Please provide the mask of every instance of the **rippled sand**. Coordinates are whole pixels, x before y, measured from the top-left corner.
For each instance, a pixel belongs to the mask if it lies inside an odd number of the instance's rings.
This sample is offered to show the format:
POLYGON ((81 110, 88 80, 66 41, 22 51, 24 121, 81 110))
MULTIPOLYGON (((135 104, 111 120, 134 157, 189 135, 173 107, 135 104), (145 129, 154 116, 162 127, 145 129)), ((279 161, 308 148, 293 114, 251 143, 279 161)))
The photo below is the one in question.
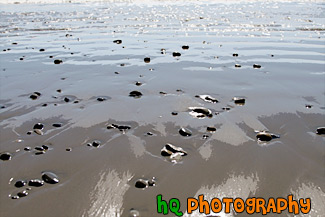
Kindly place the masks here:
MULTIPOLYGON (((317 127, 325 127, 324 111, 325 107, 325 44, 324 2, 248 2, 242 3, 205 1, 201 2, 101 3, 25 4, 0 4, 0 76, 0 119, 1 133, 0 153, 11 160, 0 160, 0 216, 128 216, 131 209, 137 210, 141 216, 159 216, 156 211, 156 196, 161 193, 164 199, 179 198, 185 214, 186 198, 204 194, 206 198, 221 197, 285 197, 289 194, 312 199, 312 209, 308 216, 323 216, 325 200, 325 159, 324 136, 316 134, 317 127), (30 186, 14 187, 18 180, 40 179, 44 171, 53 172, 59 179, 59 183, 29 188, 27 196, 16 199, 11 198, 30 186), (168 142, 183 149, 188 155, 161 156, 161 150, 168 142), (153 179, 156 185, 143 189, 135 188, 137 179, 153 179), (267 142, 258 141, 256 134, 265 130, 278 136, 267 142), (191 136, 181 136, 179 130, 184 126, 191 136), (234 98, 246 99, 244 103, 235 103, 234 98)), ((234 213, 225 214, 220 216, 246 216, 234 213)), ((285 212, 280 216, 291 216, 285 212)))

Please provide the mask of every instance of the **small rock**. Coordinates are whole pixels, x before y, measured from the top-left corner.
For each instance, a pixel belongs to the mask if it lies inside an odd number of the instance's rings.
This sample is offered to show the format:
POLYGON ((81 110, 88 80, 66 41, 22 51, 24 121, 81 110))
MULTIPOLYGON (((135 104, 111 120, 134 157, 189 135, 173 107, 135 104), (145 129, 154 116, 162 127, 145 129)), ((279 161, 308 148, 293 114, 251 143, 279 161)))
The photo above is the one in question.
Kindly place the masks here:
POLYGON ((175 112, 170 113, 175 116, 178 115, 178 114, 179 113, 175 112))
POLYGON ((177 52, 173 52, 172 56, 173 54, 173 57, 180 57, 181 55, 181 53, 177 52))
POLYGON ((31 147, 25 147, 24 150, 26 151, 30 151, 31 149, 31 147))
POLYGON ((235 53, 234 52, 233 57, 238 57, 238 55, 239 54, 235 53))
POLYGON ((56 59, 55 61, 54 59, 54 64, 60 64, 64 62, 60 59, 56 59))
POLYGON ((144 59, 145 64, 146 63, 150 63, 150 59, 151 58, 147 57, 145 58, 144 59))
POLYGON ((0 156, 0 160, 5 161, 11 160, 12 156, 9 152, 4 152, 6 153, 2 153, 0 156))
POLYGON ((42 178, 44 181, 45 182, 51 184, 55 184, 59 183, 59 180, 57 175, 51 172, 43 172, 42 174, 42 178))
POLYGON ((70 148, 66 148, 66 152, 67 151, 69 152, 73 150, 70 148))
POLYGON ((10 198, 14 199, 19 199, 19 196, 17 195, 15 195, 10 198))
POLYGON ((243 98, 238 97, 234 97, 233 100, 235 104, 240 105, 244 105, 245 103, 245 99, 243 98))
POLYGON ((325 127, 320 127, 316 129, 316 134, 321 135, 325 135, 325 127))
POLYGON ((310 104, 304 106, 308 109, 311 109, 312 107, 312 105, 308 105, 310 104))
POLYGON ((236 69, 237 68, 240 68, 242 66, 239 64, 235 64, 236 69))
POLYGON ((30 98, 33 100, 34 100, 38 99, 41 95, 42 94, 38 92, 34 92, 31 96, 30 94, 30 98))
POLYGON ((40 187, 44 185, 44 181, 37 179, 32 179, 34 180, 30 180, 28 184, 29 186, 40 187))
POLYGON ((223 107, 222 109, 225 111, 228 111, 232 108, 228 107, 223 107))
POLYGON ((261 65, 257 64, 253 64, 253 68, 261 68, 261 65))
POLYGON ((98 96, 97 101, 101 102, 107 100, 107 97, 99 97, 98 96))
POLYGON ((192 133, 189 129, 185 128, 182 127, 182 129, 181 127, 179 131, 180 135, 181 135, 185 137, 188 137, 192 135, 192 133))
POLYGON ((140 82, 136 82, 135 85, 137 86, 141 86, 143 84, 140 82))
POLYGON ((129 94, 130 97, 139 98, 142 96, 142 93, 138 91, 131 91, 129 94))
POLYGON ((120 44, 122 43, 122 40, 114 40, 113 43, 120 44))
POLYGON ((186 156, 187 155, 187 151, 186 153, 182 148, 174 146, 174 145, 167 143, 161 150, 161 155, 164 156, 170 156, 175 153, 179 153, 183 156, 186 156))
POLYGON ((182 48, 184 50, 188 50, 189 48, 189 46, 187 45, 183 45, 182 48))
POLYGON ((62 123, 53 123, 52 126, 57 128, 62 127, 62 123))
POLYGON ((211 118, 212 116, 213 118, 212 111, 206 108, 202 107, 190 107, 188 108, 192 111, 188 112, 191 113, 189 114, 197 118, 202 118, 207 117, 211 118))
POLYGON ((44 129, 44 125, 42 123, 38 123, 34 125, 33 129, 35 130, 36 129, 43 130, 44 129))
POLYGON ((45 149, 43 147, 37 146, 33 149, 40 151, 44 151, 45 149))
POLYGON ((132 208, 131 210, 130 208, 129 217, 140 217, 140 212, 132 208))
POLYGON ((166 54, 166 51, 163 47, 161 50, 161 54, 166 54))
POLYGON ((45 51, 45 49, 41 49, 38 51, 43 52, 45 51))
POLYGON ((278 135, 273 134, 266 131, 256 131, 258 132, 256 136, 256 138, 259 140, 257 141, 264 142, 270 141, 275 138, 280 138, 280 136, 278 135))
POLYGON ((218 101, 218 100, 214 98, 209 95, 196 95, 195 97, 199 98, 207 102, 213 103, 217 103, 218 101))
POLYGON ((24 197, 28 195, 28 192, 25 190, 16 194, 18 195, 16 196, 20 197, 24 197))
POLYGON ((208 139, 209 135, 204 134, 202 137, 202 139, 208 139))
POLYGON ((43 135, 44 134, 42 130, 38 129, 34 129, 34 132, 39 135, 43 135))
POLYGON ((18 180, 15 184, 14 186, 18 188, 20 188, 26 185, 28 183, 26 181, 22 180, 18 180))
POLYGON ((138 188, 139 188, 143 189, 148 187, 149 185, 148 180, 140 179, 138 179, 135 183, 135 187, 138 188))
POLYGON ((216 132, 216 128, 214 127, 207 127, 207 131, 210 132, 216 132))

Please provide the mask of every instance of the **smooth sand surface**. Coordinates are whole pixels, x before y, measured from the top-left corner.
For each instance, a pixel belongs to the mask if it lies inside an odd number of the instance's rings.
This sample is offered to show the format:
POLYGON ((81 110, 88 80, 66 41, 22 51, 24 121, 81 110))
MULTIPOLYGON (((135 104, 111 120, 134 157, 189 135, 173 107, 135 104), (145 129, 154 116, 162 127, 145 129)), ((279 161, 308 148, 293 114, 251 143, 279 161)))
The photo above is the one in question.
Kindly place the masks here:
MULTIPOLYGON (((163 199, 180 198, 182 210, 185 214, 186 198, 204 194, 207 199, 227 197, 285 197, 291 193, 296 198, 312 198, 312 209, 308 216, 322 216, 325 212, 325 155, 324 136, 316 134, 317 128, 325 126, 325 45, 324 3, 300 2, 261 2, 225 3, 203 2, 99 3, 31 4, 1 4, 0 9, 0 76, 0 153, 3 159, 11 156, 11 160, 0 160, 0 217, 29 217, 47 216, 60 217, 89 216, 129 216, 130 210, 135 209, 143 216, 164 216, 156 212, 156 196, 162 193, 163 199), (188 154, 175 161, 161 155, 161 150, 167 142, 181 148, 188 154), (53 172, 60 181, 56 184, 45 183, 42 187, 28 186, 29 180, 42 179, 42 172, 53 172), (137 179, 153 179, 156 185, 145 189, 135 188, 137 179), (265 130, 274 134, 273 140, 266 142, 257 141, 257 132, 265 130), (184 137, 178 131, 183 127, 192 136, 184 137), (14 184, 20 180, 28 183, 19 189, 14 184), (233 97, 246 99, 244 104, 235 103, 233 97), (27 196, 13 199, 18 193, 22 196, 25 189, 27 196), (203 113, 195 113, 197 107, 203 107, 203 113), (207 131, 207 127, 215 128, 215 132, 207 131)), ((247 216, 232 212, 228 215, 221 212, 220 216, 247 216)), ((280 215, 270 214, 266 216, 293 216, 285 212, 280 215)), ((197 213, 186 216, 201 216, 197 213)))

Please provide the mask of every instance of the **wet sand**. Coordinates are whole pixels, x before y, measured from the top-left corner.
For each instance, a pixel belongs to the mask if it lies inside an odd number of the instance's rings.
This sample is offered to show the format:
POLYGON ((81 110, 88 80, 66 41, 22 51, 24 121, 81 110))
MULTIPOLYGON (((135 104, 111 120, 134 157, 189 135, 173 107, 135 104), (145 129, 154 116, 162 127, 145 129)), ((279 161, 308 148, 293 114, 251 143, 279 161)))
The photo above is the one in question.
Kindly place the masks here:
MULTIPOLYGON (((187 198, 204 194, 206 199, 229 197, 285 197, 291 193, 296 198, 312 198, 312 211, 307 216, 322 216, 325 211, 325 155, 324 136, 316 130, 325 126, 325 93, 324 2, 248 2, 239 4, 234 2, 197 2, 105 3, 24 4, 1 4, 0 71, 0 124, 1 128, 0 147, 0 216, 63 216, 130 216, 130 210, 136 210, 142 216, 164 216, 156 212, 156 196, 162 193, 163 199, 180 198, 181 211, 185 212, 187 198), (180 148, 178 154, 168 152, 164 157, 161 151, 168 143, 180 148), (148 187, 137 183, 138 179, 153 181, 148 187)), ((228 215, 221 212, 220 216, 247 216, 232 212, 228 215)), ((266 216, 293 216, 285 212, 280 215, 270 214, 266 216)), ((196 213, 189 216, 205 216, 196 213)))

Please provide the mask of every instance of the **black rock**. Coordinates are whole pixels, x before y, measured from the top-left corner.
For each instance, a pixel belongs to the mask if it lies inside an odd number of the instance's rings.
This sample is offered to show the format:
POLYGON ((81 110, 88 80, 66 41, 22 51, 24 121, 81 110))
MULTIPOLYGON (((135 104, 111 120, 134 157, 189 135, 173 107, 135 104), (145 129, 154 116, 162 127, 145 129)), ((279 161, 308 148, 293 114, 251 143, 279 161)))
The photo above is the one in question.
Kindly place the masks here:
POLYGON ((179 131, 180 135, 187 137, 191 136, 192 134, 192 133, 189 129, 185 128, 182 127, 182 129, 181 127, 179 131))
POLYGON ((52 126, 57 128, 62 127, 62 123, 53 123, 52 126))
POLYGON ((173 52, 172 56, 173 54, 173 57, 177 57, 181 56, 181 53, 177 52, 173 52))
POLYGON ((107 100, 107 97, 98 97, 97 100, 98 101, 102 102, 103 101, 107 100))
POLYGON ((189 46, 188 45, 184 45, 183 44, 182 49, 187 50, 189 49, 189 46))
POLYGON ((67 97, 65 97, 64 100, 66 102, 70 102, 70 99, 67 97))
POLYGON ((243 98, 238 97, 234 97, 233 99, 234 103, 240 105, 244 105, 245 103, 245 99, 243 98))
POLYGON ((148 187, 149 185, 148 180, 140 179, 138 179, 135 183, 135 187, 138 188, 139 188, 143 189, 148 187))
POLYGON ((34 180, 30 180, 28 184, 30 186, 36 187, 40 187, 44 185, 44 181, 37 179, 32 179, 34 180))
POLYGON ((32 149, 29 147, 25 147, 24 150, 26 151, 30 151, 32 149))
POLYGON ((114 40, 113 43, 120 44, 122 43, 122 40, 114 40))
POLYGON ((22 180, 18 180, 15 184, 14 186, 18 188, 20 188, 26 185, 28 183, 26 181, 22 180))
POLYGON ((131 91, 129 94, 130 97, 139 98, 142 96, 142 93, 138 91, 131 91))
POLYGON ((235 53, 234 52, 233 57, 238 57, 238 55, 239 54, 235 53))
POLYGON ((136 82, 135 85, 137 86, 141 86, 143 84, 140 82, 136 82))
POLYGON ((57 175, 51 172, 43 172, 42 175, 42 179, 47 183, 51 184, 55 184, 59 183, 59 180, 57 175))
POLYGON ((316 133, 319 135, 325 135, 325 127, 319 127, 318 129, 317 127, 316 133))
POLYGON ((178 114, 179 113, 175 112, 170 113, 175 116, 178 115, 178 114))
POLYGON ((207 131, 210 132, 215 132, 216 130, 216 128, 214 127, 207 127, 207 131))
POLYGON ((146 63, 150 63, 150 59, 151 58, 147 57, 145 58, 144 59, 145 64, 146 63))
POLYGON ((242 66, 239 64, 235 64, 236 69, 237 68, 240 68, 242 66))
POLYGON ((38 51, 43 52, 45 51, 45 49, 41 49, 38 51))
POLYGON ((11 160, 12 156, 9 152, 5 152, 7 153, 2 153, 0 156, 0 160, 6 161, 11 160))
POLYGON ((60 64, 64 62, 60 59, 56 59, 55 61, 54 59, 54 64, 60 64))
POLYGON ((253 68, 261 68, 261 65, 255 64, 253 64, 253 68))
POLYGON ((44 151, 45 149, 43 147, 37 146, 33 149, 40 151, 44 151))
POLYGON ((18 195, 16 196, 20 197, 24 197, 28 195, 28 192, 25 190, 16 194, 18 195))
POLYGON ((33 129, 36 130, 34 129, 43 130, 44 129, 44 125, 42 123, 38 123, 34 125, 33 129))

